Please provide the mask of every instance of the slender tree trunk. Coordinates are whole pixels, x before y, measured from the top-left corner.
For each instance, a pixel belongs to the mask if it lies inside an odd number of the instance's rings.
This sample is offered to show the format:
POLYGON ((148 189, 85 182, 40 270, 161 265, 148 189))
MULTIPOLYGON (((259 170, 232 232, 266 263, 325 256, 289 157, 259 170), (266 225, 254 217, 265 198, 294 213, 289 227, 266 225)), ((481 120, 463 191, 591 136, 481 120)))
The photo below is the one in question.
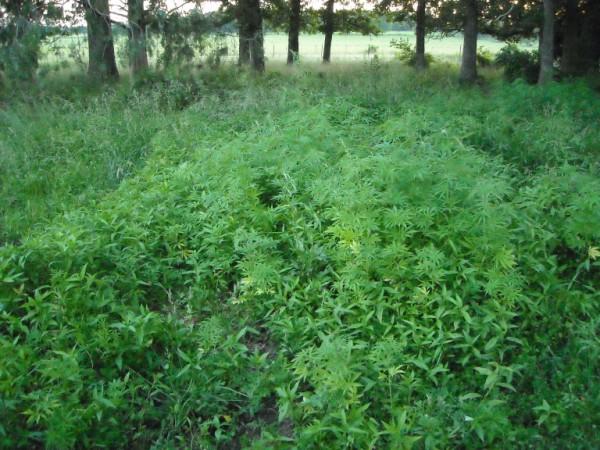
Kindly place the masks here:
POLYGON ((293 64, 298 57, 299 53, 299 35, 300 29, 301 7, 301 0, 290 0, 290 14, 289 19, 288 42, 287 64, 293 64))
POLYGON ((331 59, 331 49, 332 39, 334 31, 334 0, 327 0, 326 7, 323 17, 324 23, 324 33, 325 35, 323 53, 323 63, 329 63, 331 59))
POLYGON ((144 0, 128 0, 128 22, 130 30, 129 41, 129 49, 130 67, 131 71, 134 76, 148 69, 148 62, 146 36, 144 14, 144 0))
POLYGON ((108 0, 83 0, 85 9, 85 15, 87 26, 89 57, 88 73, 90 77, 97 79, 115 79, 119 77, 116 61, 111 26, 108 0))
POLYGON ((477 79, 477 50, 478 28, 478 15, 477 0, 463 0, 464 10, 464 38, 462 60, 460 74, 460 81, 466 83, 474 83, 477 79))
POLYGON ((254 69, 259 72, 263 72, 265 67, 264 48, 263 21, 260 5, 260 0, 240 0, 238 4, 239 42, 239 64, 246 64, 251 62, 254 69))
POLYGON ((540 71, 538 81, 539 84, 547 83, 553 79, 554 46, 554 15, 555 11, 554 4, 554 0, 543 0, 544 19, 542 37, 540 48, 540 71))
POLYGON ((426 0, 418 0, 417 6, 416 19, 416 55, 415 66, 418 70, 422 70, 426 68, 427 62, 425 56, 425 30, 426 8, 426 0))

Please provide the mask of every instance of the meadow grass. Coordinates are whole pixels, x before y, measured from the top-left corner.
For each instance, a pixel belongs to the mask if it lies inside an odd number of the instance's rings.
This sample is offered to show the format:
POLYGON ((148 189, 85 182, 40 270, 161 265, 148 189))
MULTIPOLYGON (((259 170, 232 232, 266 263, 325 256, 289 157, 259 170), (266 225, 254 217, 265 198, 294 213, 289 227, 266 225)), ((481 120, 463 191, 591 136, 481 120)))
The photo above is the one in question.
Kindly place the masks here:
MULTIPOLYGON (((387 32, 376 35, 368 35, 335 33, 332 43, 332 59, 337 62, 362 62, 370 60, 375 54, 384 61, 391 61, 397 57, 397 51, 391 46, 392 40, 407 40, 413 45, 415 37, 412 31, 387 32)), ((75 65, 84 71, 87 58, 87 37, 81 33, 49 39, 44 45, 42 64, 47 70, 64 68, 75 65)), ((429 35, 426 41, 426 51, 441 62, 459 63, 463 40, 462 33, 451 36, 429 35)), ((265 55, 267 62, 276 64, 287 61, 287 34, 270 32, 265 34, 265 55)), ((306 63, 321 62, 324 36, 318 33, 313 34, 304 33, 300 34, 300 60, 306 63)), ((208 37, 205 42, 205 54, 215 48, 224 46, 228 48, 228 54, 222 58, 226 61, 235 62, 237 57, 238 39, 236 35, 226 35, 218 37, 208 37)), ((126 38, 119 34, 116 38, 116 50, 119 67, 123 71, 127 71, 126 38)), ((494 55, 506 44, 490 36, 482 35, 479 38, 479 47, 485 49, 494 55)), ((157 64, 156 56, 160 47, 159 42, 153 42, 154 50, 150 56, 151 64, 157 64)), ((518 46, 532 50, 537 44, 529 41, 523 41, 518 46)))
MULTIPOLYGON (((44 98, 23 102, 16 102, 0 112, 0 121, 3 125, 0 130, 0 241, 12 241, 27 233, 30 228, 73 206, 83 205, 102 196, 104 192, 117 186, 122 179, 135 171, 147 154, 151 137, 170 119, 168 111, 157 114, 155 101, 133 94, 125 98, 109 94, 78 98, 74 101, 60 98, 44 98)), ((75 89, 69 95, 81 96, 75 89)), ((81 93, 88 92, 83 84, 81 93)))
POLYGON ((47 80, 43 90, 6 103, 2 114, 11 131, 0 131, 1 157, 12 165, 1 173, 3 212, 13 243, 0 247, 0 446, 9 448, 106 446, 112 448, 598 448, 600 386, 595 381, 600 369, 600 267, 599 96, 586 82, 553 83, 542 89, 519 81, 508 85, 492 73, 480 87, 460 88, 455 68, 435 64, 422 75, 400 65, 373 61, 314 70, 309 66, 274 68, 261 77, 227 67, 182 77, 150 76, 144 84, 116 84, 99 91, 73 80, 47 80), (45 205, 41 215, 23 213, 29 201, 45 205), (31 190, 22 178, 45 186, 31 190), (129 167, 117 177, 117 167, 129 167))

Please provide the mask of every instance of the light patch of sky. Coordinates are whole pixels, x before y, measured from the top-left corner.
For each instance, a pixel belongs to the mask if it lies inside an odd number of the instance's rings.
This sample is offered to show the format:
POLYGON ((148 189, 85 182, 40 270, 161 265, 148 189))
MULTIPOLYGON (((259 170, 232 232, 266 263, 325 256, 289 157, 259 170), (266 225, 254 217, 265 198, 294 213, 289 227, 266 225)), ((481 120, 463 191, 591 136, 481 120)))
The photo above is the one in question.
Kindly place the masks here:
MULTIPOLYGON (((198 9, 205 13, 216 12, 221 4, 221 2, 217 0, 193 1, 166 0, 166 11, 173 12, 177 11, 184 13, 196 9, 198 9)), ((125 22, 127 17, 127 2, 122 0, 110 0, 109 3, 110 4, 111 18, 116 21, 121 22, 125 22)))
MULTIPOLYGON (((200 9, 203 13, 208 13, 217 11, 221 5, 221 1, 217 0, 199 0, 195 1, 177 0, 166 0, 165 4, 167 11, 188 12, 194 9, 200 9)), ((127 0, 109 0, 111 18, 114 22, 123 23, 127 22, 127 0)), ((71 16, 76 18, 73 24, 78 25, 86 25, 82 15, 71 14, 75 11, 77 2, 73 0, 68 0, 62 4, 65 9, 71 16)), ((370 10, 375 6, 371 3, 352 1, 341 3, 335 4, 335 9, 351 9, 362 3, 362 8, 370 10)), ((308 5, 313 8, 318 8, 323 6, 324 0, 308 0, 308 5)), ((416 2, 414 6, 416 9, 416 2)))
MULTIPOLYGON (((178 0, 166 0, 166 9, 169 11, 176 11, 183 12, 190 11, 196 8, 205 13, 216 12, 221 5, 221 1, 217 0, 184 1, 178 0)), ((121 22, 126 21, 127 13, 127 2, 122 0, 110 0, 111 18, 116 21, 121 22)), ((367 3, 358 1, 338 2, 335 6, 335 10, 342 9, 350 9, 354 8, 360 4, 363 9, 370 10, 374 8, 374 4, 370 2, 367 3)), ((325 0, 308 0, 308 5, 313 8, 318 8, 323 6, 325 0)), ((414 7, 416 11, 416 1, 414 7)))
MULTIPOLYGON (((183 12, 190 11, 194 9, 198 9, 205 13, 216 12, 221 4, 220 0, 205 0, 197 1, 175 0, 166 0, 165 5, 167 11, 176 11, 183 12)), ((127 0, 109 0, 110 13, 111 18, 114 22, 123 23, 127 23, 127 0)), ((68 17, 73 17, 74 19, 70 24, 78 26, 86 25, 82 14, 76 14, 77 6, 79 2, 75 0, 68 0, 60 3, 68 17)))

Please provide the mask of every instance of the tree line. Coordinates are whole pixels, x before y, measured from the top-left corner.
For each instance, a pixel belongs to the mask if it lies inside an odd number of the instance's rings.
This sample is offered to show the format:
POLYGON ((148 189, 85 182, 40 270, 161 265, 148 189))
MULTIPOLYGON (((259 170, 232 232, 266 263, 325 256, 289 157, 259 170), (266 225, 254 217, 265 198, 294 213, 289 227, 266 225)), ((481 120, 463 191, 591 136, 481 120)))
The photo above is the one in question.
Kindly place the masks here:
POLYGON ((473 83, 478 79, 477 66, 478 35, 484 33, 508 42, 539 38, 539 83, 552 80, 557 71, 566 76, 575 76, 598 70, 600 58, 600 2, 596 0, 371 0, 369 4, 344 0, 323 0, 321 4, 299 0, 221 0, 219 11, 203 15, 197 8, 187 12, 181 10, 194 3, 185 0, 174 7, 161 0, 126 0, 117 13, 110 0, 77 0, 70 9, 52 0, 0 0, 0 73, 12 73, 30 79, 36 70, 42 41, 49 36, 64 32, 64 25, 84 21, 87 34, 89 76, 97 81, 119 78, 114 45, 114 26, 127 31, 129 66, 134 77, 148 69, 148 35, 160 36, 165 64, 174 63, 175 55, 184 59, 190 56, 189 43, 217 30, 229 29, 238 35, 238 64, 250 66, 259 73, 265 70, 264 27, 288 32, 287 64, 295 64, 300 52, 299 34, 303 31, 324 33, 322 63, 331 62, 331 48, 335 32, 359 31, 366 34, 380 31, 378 20, 383 16, 391 22, 410 23, 415 29, 414 64, 419 71, 427 69, 426 36, 430 33, 452 34, 462 32, 463 38, 460 78, 462 82, 473 83))

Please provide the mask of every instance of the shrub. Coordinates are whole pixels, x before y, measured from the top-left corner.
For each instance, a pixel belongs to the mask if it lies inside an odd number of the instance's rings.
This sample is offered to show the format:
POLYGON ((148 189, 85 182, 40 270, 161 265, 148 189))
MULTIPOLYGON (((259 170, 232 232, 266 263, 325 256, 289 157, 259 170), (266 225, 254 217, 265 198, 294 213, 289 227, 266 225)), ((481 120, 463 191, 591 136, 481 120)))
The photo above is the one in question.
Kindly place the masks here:
MULTIPOLYGON (((400 38, 402 39, 394 39, 390 41, 390 46, 398 50, 397 54, 397 58, 402 62, 411 66, 414 66, 416 63, 416 51, 415 46, 406 39, 400 38)), ((433 56, 427 53, 425 55, 426 63, 429 65, 434 62, 433 56)))
POLYGON ((30 24, 26 21, 17 19, 16 23, 11 23, 7 26, 0 29, 0 73, 7 81, 19 83, 20 82, 31 82, 38 67, 38 61, 41 43, 44 36, 44 29, 34 24, 30 24), (20 28, 22 31, 18 34, 18 38, 11 37, 17 34, 16 30, 20 28))
POLYGON ((539 72, 539 56, 537 51, 529 51, 520 49, 516 44, 509 44, 501 49, 496 56, 495 63, 504 68, 504 75, 507 80, 510 81, 520 78, 532 84, 536 83, 539 72))
POLYGON ((482 67, 487 67, 491 66, 494 62, 494 57, 493 53, 489 50, 483 47, 479 47, 477 50, 477 64, 482 67))

